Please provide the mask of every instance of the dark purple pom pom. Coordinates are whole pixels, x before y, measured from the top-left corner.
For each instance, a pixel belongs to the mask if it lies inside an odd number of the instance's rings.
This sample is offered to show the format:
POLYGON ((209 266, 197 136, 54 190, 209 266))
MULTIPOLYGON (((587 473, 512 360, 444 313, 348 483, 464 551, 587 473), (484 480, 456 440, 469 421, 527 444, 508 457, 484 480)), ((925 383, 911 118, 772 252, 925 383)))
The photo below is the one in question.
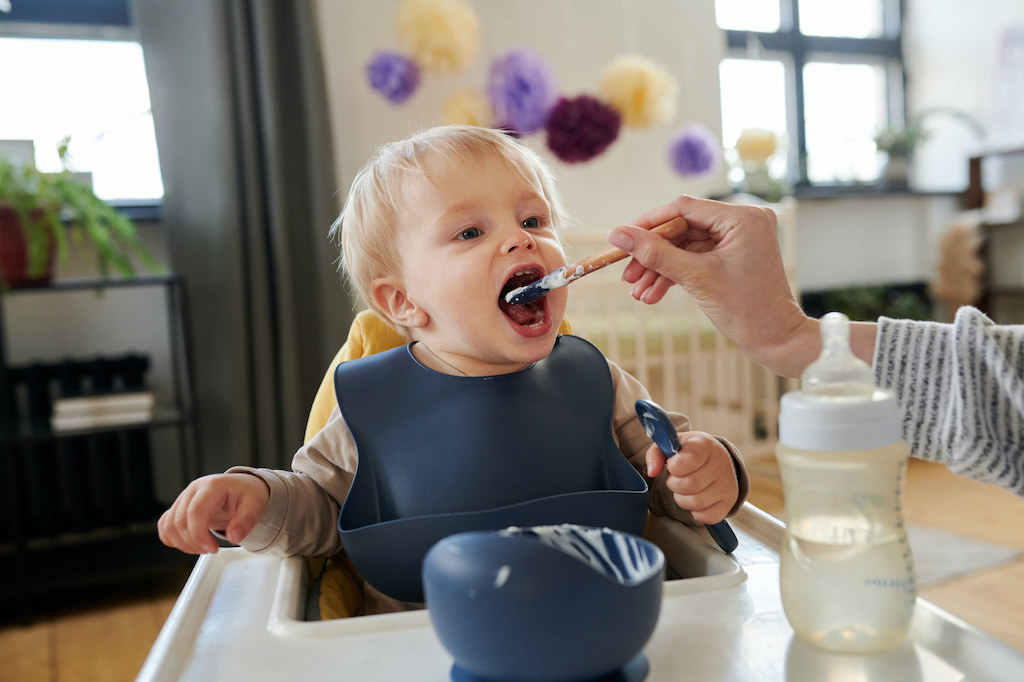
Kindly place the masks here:
POLYGON ((401 54, 390 52, 379 52, 367 66, 367 74, 371 87, 382 94, 393 104, 400 104, 407 100, 416 91, 420 80, 419 69, 415 62, 401 54))
POLYGON ((548 148, 562 161, 568 163, 577 163, 591 160, 602 153, 617 139, 621 126, 621 115, 615 108, 591 96, 582 95, 571 99, 561 97, 551 110, 546 127, 548 148))

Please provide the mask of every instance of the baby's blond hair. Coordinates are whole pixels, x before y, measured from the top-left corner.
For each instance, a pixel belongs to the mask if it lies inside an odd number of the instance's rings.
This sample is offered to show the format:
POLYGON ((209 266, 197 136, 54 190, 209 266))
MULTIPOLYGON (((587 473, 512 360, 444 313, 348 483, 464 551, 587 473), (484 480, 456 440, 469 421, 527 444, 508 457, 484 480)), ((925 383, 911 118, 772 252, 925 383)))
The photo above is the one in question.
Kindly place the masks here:
POLYGON ((340 215, 331 227, 330 236, 336 240, 340 234, 341 259, 339 267, 353 284, 361 299, 385 320, 390 322, 371 294, 374 280, 400 272, 400 258, 396 231, 407 177, 426 176, 427 161, 436 160, 453 165, 475 157, 493 155, 504 162, 548 202, 552 226, 559 231, 566 216, 553 171, 536 151, 506 134, 493 129, 461 125, 451 125, 426 129, 403 140, 382 145, 354 179, 340 215))

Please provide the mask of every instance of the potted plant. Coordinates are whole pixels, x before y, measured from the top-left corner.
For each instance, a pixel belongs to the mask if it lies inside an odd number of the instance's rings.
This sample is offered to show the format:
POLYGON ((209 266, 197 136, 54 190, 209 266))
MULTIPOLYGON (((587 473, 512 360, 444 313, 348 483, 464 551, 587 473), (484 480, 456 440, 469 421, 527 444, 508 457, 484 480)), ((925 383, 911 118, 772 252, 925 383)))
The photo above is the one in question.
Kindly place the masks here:
POLYGON ((54 259, 65 260, 69 254, 69 244, 79 244, 92 252, 101 275, 106 278, 113 272, 126 278, 135 273, 133 258, 152 272, 163 272, 163 266, 155 260, 139 239, 135 226, 130 220, 95 195, 90 187, 75 179, 71 172, 43 173, 31 165, 0 154, 0 286, 11 287, 45 284, 51 279, 54 259))
POLYGON ((918 146, 930 137, 930 133, 925 127, 925 121, 932 116, 938 114, 945 114, 964 123, 980 137, 984 137, 984 131, 975 119, 962 111, 946 107, 936 107, 925 110, 908 119, 904 128, 900 129, 888 127, 878 132, 874 139, 877 150, 886 154, 886 161, 881 174, 882 179, 888 183, 906 185, 911 161, 918 146))
POLYGON ((734 146, 738 164, 743 172, 743 179, 739 186, 741 192, 757 196, 771 203, 777 203, 785 196, 792 194, 792 190, 785 181, 776 177, 770 170, 770 161, 779 150, 779 138, 773 131, 757 128, 747 128, 742 130, 734 146))

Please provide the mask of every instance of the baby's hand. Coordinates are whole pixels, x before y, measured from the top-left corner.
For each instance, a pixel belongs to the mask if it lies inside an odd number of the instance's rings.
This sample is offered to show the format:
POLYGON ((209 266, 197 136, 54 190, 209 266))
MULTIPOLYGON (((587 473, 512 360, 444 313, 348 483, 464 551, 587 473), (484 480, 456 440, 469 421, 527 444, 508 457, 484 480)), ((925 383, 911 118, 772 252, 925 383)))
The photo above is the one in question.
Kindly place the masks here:
POLYGON ((158 523, 159 537, 164 544, 190 554, 216 553, 219 546, 209 530, 223 532, 230 541, 237 544, 241 542, 262 518, 269 504, 269 489, 262 479, 253 475, 241 473, 208 475, 192 481, 179 495, 172 505, 161 517, 158 523))
POLYGON ((675 501, 681 508, 691 511, 693 518, 700 523, 711 524, 722 521, 735 503, 739 495, 739 487, 731 455, 722 443, 707 433, 693 431, 679 432, 680 451, 669 460, 655 443, 646 452, 647 473, 652 479, 658 476, 665 467, 668 471, 666 483, 675 501))

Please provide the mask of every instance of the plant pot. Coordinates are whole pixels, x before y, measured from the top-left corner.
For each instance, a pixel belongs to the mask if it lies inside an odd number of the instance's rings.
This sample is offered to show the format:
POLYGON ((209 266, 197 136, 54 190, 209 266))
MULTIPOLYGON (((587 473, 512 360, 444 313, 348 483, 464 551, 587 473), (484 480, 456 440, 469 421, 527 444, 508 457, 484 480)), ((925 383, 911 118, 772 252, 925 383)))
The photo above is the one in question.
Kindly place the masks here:
POLYGON ((882 170, 881 177, 885 184, 889 186, 905 188, 909 185, 910 161, 908 157, 899 155, 888 155, 882 170))
POLYGON ((50 251, 43 271, 39 273, 29 273, 28 257, 24 235, 22 231, 20 218, 13 208, 6 206, 0 206, 0 283, 10 288, 21 288, 46 285, 52 281, 55 249, 51 240, 50 251))

